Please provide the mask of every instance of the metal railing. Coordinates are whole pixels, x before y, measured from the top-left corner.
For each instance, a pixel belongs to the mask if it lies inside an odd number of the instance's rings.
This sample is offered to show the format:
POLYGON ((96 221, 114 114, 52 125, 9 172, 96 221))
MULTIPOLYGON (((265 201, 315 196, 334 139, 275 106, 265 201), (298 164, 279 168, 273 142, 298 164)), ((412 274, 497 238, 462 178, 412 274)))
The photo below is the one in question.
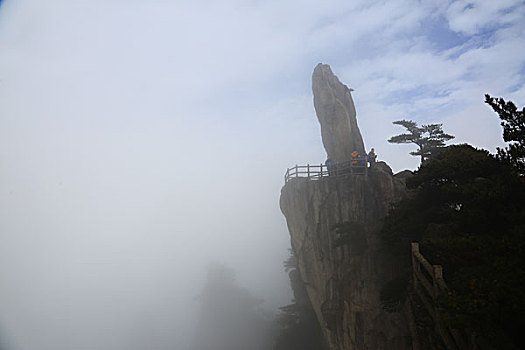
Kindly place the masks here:
POLYGON ((357 174, 362 175, 366 174, 368 164, 366 160, 359 159, 357 160, 352 160, 347 162, 339 163, 329 166, 325 164, 319 164, 295 165, 294 167, 288 168, 285 174, 285 183, 289 181, 293 178, 306 178, 310 180, 319 180, 327 178, 352 174, 357 174))

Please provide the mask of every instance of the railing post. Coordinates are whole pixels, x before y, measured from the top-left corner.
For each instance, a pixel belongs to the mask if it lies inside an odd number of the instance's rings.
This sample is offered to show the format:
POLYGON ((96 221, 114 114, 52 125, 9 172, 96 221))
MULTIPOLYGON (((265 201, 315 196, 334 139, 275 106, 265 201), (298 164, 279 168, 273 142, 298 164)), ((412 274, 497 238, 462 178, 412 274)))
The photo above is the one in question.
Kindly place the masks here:
POLYGON ((434 294, 434 298, 437 298, 439 294, 440 290, 440 287, 438 281, 443 279, 443 270, 441 265, 433 265, 433 278, 434 294))
POLYGON ((416 254, 419 253, 419 243, 417 242, 411 242, 411 257, 413 269, 413 284, 414 290, 417 290, 418 283, 417 274, 420 270, 419 262, 418 261, 415 257, 416 254))
POLYGON ((310 164, 307 164, 307 178, 310 179, 310 164))
POLYGON ((299 177, 298 170, 298 165, 296 164, 295 168, 295 172, 296 178, 299 177))
POLYGON ((433 265, 434 271, 434 273, 436 280, 443 279, 443 270, 441 265, 433 265))

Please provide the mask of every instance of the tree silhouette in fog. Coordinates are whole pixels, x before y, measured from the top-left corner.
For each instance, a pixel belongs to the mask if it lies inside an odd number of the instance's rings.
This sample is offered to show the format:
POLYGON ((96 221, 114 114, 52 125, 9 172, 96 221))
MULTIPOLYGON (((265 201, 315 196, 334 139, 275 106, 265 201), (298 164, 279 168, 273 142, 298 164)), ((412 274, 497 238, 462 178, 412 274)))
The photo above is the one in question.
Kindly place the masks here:
POLYGON ((525 175, 525 106, 520 111, 512 101, 506 101, 502 98, 494 98, 487 94, 485 96, 485 103, 489 104, 499 116, 501 120, 501 125, 503 128, 503 137, 505 142, 510 142, 509 146, 503 149, 499 148, 497 150, 497 155, 500 160, 507 161, 514 165, 522 175, 525 175))
POLYGON ((294 299, 291 304, 281 307, 281 312, 278 317, 279 331, 274 346, 273 350, 294 350, 298 349, 305 350, 319 350, 328 349, 323 337, 322 332, 307 294, 305 285, 300 276, 297 265, 297 260, 294 251, 290 248, 290 256, 284 263, 285 270, 289 273, 290 282, 294 295, 294 299))
POLYGON ((270 350, 272 341, 272 323, 270 319, 261 308, 263 301, 255 297, 246 289, 239 286, 235 279, 235 273, 231 268, 218 264, 208 266, 207 279, 198 300, 200 304, 200 314, 195 338, 193 343, 192 350, 244 350, 248 349, 259 350, 270 350))
POLYGON ((408 133, 393 136, 387 141, 391 143, 412 143, 418 145, 418 150, 409 153, 412 155, 421 157, 421 163, 438 153, 445 145, 445 142, 454 138, 454 136, 445 133, 442 129, 442 124, 432 124, 419 126, 414 122, 410 120, 393 121, 393 124, 399 125, 404 127, 407 129, 408 133))

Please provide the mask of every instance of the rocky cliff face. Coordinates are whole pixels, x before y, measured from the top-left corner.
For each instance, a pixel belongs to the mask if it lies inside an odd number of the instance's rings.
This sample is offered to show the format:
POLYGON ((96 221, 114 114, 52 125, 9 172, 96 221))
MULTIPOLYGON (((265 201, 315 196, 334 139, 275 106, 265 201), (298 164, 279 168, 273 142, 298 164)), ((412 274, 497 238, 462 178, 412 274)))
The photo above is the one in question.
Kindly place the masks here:
POLYGON ((381 308, 379 296, 381 287, 391 278, 387 264, 382 257, 378 236, 378 220, 386 214, 390 204, 404 194, 404 183, 393 177, 385 163, 369 169, 366 174, 327 178, 319 181, 297 178, 288 182, 282 190, 280 204, 287 221, 293 247, 298 260, 298 268, 319 321, 331 350, 368 349, 410 349, 410 337, 404 317, 398 313, 387 313, 381 308), (345 222, 359 223, 362 229, 353 233, 348 244, 341 245, 335 244, 339 238, 333 226, 345 222))
POLYGON ((325 64, 320 63, 315 67, 312 79, 312 87, 314 95, 314 105, 321 128, 322 140, 328 155, 335 163, 347 161, 352 152, 357 151, 360 155, 365 153, 363 140, 357 124, 356 111, 351 94, 351 90, 345 85, 341 83, 331 70, 330 66, 325 64))
MULTIPOLYGON (((286 218, 291 240, 298 262, 298 269, 326 339, 331 350, 365 349, 376 350, 382 349, 403 350, 411 348, 409 332, 405 318, 399 313, 389 313, 383 310, 380 303, 380 290, 391 278, 388 263, 383 256, 378 235, 381 218, 386 215, 391 204, 405 195, 404 181, 393 176, 391 169, 382 161, 359 173, 325 177, 319 180, 304 178, 293 178, 283 186, 280 201, 281 209, 286 218), (343 237, 333 226, 350 222, 353 229, 343 237)), ((329 156, 337 162, 348 161, 348 150, 364 153, 363 143, 355 117, 355 111, 349 89, 338 81, 327 65, 318 65, 314 72, 314 102, 322 130, 323 142, 329 156)))

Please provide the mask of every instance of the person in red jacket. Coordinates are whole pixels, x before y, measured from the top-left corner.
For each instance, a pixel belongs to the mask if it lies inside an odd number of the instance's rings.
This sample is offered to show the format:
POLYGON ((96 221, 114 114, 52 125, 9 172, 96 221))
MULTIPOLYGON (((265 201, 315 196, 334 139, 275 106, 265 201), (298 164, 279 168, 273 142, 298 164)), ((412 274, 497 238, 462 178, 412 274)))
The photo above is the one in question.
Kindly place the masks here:
POLYGON ((356 166, 358 163, 358 153, 355 151, 354 150, 351 154, 351 162, 352 166, 356 166))

